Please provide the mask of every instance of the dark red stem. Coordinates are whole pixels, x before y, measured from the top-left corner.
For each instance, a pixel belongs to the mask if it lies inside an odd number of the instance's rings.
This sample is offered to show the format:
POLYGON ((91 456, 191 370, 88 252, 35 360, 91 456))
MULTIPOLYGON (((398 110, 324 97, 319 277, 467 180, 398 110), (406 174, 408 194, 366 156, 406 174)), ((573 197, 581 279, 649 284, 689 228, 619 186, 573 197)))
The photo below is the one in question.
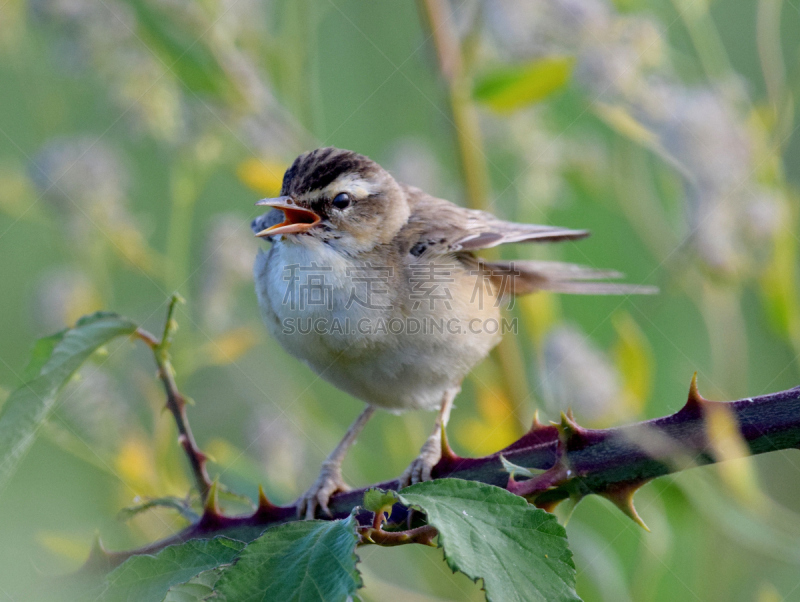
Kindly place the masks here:
POLYGON ((135 336, 147 344, 153 352, 158 371, 158 376, 162 383, 166 394, 166 406, 174 418, 179 433, 178 440, 184 450, 190 465, 195 480, 196 486, 203 502, 207 499, 212 483, 206 469, 207 457, 199 448, 192 433, 186 413, 186 400, 179 391, 175 382, 173 371, 167 351, 169 343, 170 330, 169 325, 176 300, 170 305, 164 337, 160 341, 152 334, 140 328, 136 330, 135 336))
MULTIPOLYGON (((563 416, 561 425, 536 425, 512 445, 494 454, 479 458, 460 458, 447 449, 433 472, 434 479, 448 477, 478 481, 503 487, 527 498, 538 506, 547 508, 572 495, 602 494, 619 503, 641 484, 654 478, 691 467, 715 462, 714 447, 709 438, 706 417, 713 411, 728 411, 739 427, 739 433, 752 454, 800 447, 800 387, 772 394, 730 402, 713 402, 705 400, 698 394, 693 380, 688 403, 675 414, 622 427, 599 430, 583 429, 569 416, 563 416), (512 480, 501 462, 501 455, 514 465, 546 471, 526 480, 512 480)), ((221 534, 246 540, 253 539, 271 525, 298 519, 295 506, 277 507, 264 498, 257 511, 249 516, 227 517, 207 510, 199 522, 168 538, 137 550, 104 553, 102 566, 114 566, 134 554, 152 553, 168 545, 196 538, 206 538, 221 534)), ((345 517, 361 504, 366 490, 370 488, 397 489, 399 481, 393 480, 333 496, 329 505, 332 519, 345 517)), ((360 511, 357 516, 364 532, 388 542, 402 539, 390 531, 373 529, 373 512, 360 511)), ((408 510, 397 504, 392 511, 392 525, 400 525, 408 518, 408 510)))

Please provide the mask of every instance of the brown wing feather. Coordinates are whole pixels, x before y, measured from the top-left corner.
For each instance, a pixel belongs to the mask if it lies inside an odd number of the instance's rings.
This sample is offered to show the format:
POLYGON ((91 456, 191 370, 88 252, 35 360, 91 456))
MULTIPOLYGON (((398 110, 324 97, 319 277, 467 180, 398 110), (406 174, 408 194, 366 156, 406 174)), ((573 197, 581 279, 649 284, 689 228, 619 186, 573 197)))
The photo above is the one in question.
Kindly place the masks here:
POLYGON ((471 251, 489 248, 508 243, 533 241, 544 242, 579 239, 589 235, 589 231, 533 224, 522 224, 501 220, 486 212, 462 208, 448 201, 431 196, 418 189, 411 187, 404 187, 411 207, 411 214, 403 232, 402 239, 410 242, 408 251, 417 256, 424 253, 437 255, 463 251, 471 251))
POLYGON ((599 270, 570 263, 539 261, 485 262, 473 256, 471 252, 513 242, 574 240, 588 236, 589 231, 503 221, 486 212, 466 209, 429 195, 414 187, 405 187, 411 210, 408 222, 398 238, 408 247, 401 250, 417 257, 455 254, 466 264, 483 266, 502 295, 519 295, 541 290, 577 294, 652 294, 658 291, 656 287, 605 282, 604 280, 623 277, 621 273, 611 270, 599 270))

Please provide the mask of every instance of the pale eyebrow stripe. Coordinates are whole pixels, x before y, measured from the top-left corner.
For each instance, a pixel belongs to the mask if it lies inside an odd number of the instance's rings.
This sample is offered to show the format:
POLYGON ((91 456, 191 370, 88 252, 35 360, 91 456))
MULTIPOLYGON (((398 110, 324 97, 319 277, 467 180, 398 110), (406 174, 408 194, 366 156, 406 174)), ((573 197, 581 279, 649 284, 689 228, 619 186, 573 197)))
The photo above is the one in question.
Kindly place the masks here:
POLYGON ((359 198, 366 198, 374 193, 372 183, 358 175, 350 174, 344 174, 323 189, 314 192, 310 195, 305 195, 301 197, 310 202, 318 200, 321 198, 332 197, 341 192, 348 192, 359 198))

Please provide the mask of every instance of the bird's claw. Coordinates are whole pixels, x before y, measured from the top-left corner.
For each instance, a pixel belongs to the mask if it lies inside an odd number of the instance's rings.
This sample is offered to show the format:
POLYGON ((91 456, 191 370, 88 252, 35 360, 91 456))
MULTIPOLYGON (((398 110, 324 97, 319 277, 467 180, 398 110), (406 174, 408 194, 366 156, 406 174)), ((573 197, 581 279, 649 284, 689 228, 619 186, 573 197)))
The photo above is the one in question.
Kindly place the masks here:
POLYGON ((441 458, 441 439, 439 434, 430 437, 421 448, 420 453, 411 463, 406 469, 400 478, 400 488, 404 487, 408 485, 431 480, 431 476, 432 468, 438 463, 441 458))
POLYGON ((324 463, 318 477, 312 485, 296 502, 298 516, 313 520, 319 507, 325 515, 332 516, 328 504, 331 497, 334 493, 349 491, 350 487, 343 480, 340 466, 324 463))

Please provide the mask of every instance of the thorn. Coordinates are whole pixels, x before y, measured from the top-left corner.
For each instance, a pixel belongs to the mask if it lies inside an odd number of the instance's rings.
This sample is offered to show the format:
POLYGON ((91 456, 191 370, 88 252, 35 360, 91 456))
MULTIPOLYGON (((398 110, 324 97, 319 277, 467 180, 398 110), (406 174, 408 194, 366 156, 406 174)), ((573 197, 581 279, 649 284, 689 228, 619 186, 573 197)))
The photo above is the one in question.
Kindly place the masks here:
POLYGON ((373 545, 375 543, 372 537, 372 532, 368 529, 359 529, 359 534, 361 538, 361 542, 360 543, 364 544, 368 543, 373 545))
MULTIPOLYGON (((534 498, 545 491, 565 486, 570 490, 570 496, 580 495, 578 491, 572 491, 569 487, 576 474, 568 459, 568 451, 578 450, 582 448, 600 435, 603 431, 591 431, 578 425, 570 409, 567 413, 561 412, 561 423, 552 423, 557 430, 558 438, 555 453, 555 460, 551 468, 540 474, 526 481, 518 482, 510 478, 506 487, 509 492, 528 498, 534 498)), ((546 502, 538 507, 553 509, 561 500, 553 502, 546 502)))
POLYGON ((557 426, 559 433, 559 441, 563 441, 564 447, 560 454, 563 456, 567 450, 571 450, 580 449, 589 443, 589 430, 580 426, 575 419, 571 409, 565 413, 561 412, 561 421, 557 426))
POLYGON ((699 393, 697 382, 697 372, 695 372, 691 380, 689 393, 688 400, 700 403, 706 400, 699 393))
POLYGON ((687 402, 681 411, 686 411, 694 413, 698 413, 702 412, 703 404, 709 400, 704 399, 699 392, 697 384, 697 373, 695 372, 691 381, 687 402))
POLYGON ((539 411, 537 408, 534 412, 533 421, 531 428, 529 432, 534 432, 541 429, 547 427, 539 420, 539 411))
MULTIPOLYGON (((251 518, 258 524, 264 524, 276 519, 281 518, 287 509, 274 505, 268 498, 261 485, 259 485, 258 498, 258 506, 255 510, 251 518)), ((295 510, 292 508, 288 510, 293 513, 295 510)))
POLYGON ((568 437, 572 437, 574 433, 580 433, 585 430, 576 423, 571 407, 566 413, 562 412, 561 415, 561 421, 558 426, 565 431, 568 437))
POLYGON ((217 478, 215 479, 209 489, 204 506, 204 517, 208 516, 215 517, 221 517, 221 512, 218 503, 218 489, 219 487, 217 478))
POLYGON ((275 505, 271 503, 264 491, 262 486, 259 483, 258 502, 258 507, 257 512, 267 511, 275 508, 275 505))
POLYGON ((641 481, 618 486, 601 493, 600 494, 611 502, 627 516, 644 529, 650 533, 650 530, 638 514, 635 508, 633 501, 634 493, 647 481, 641 481))
MULTIPOLYGON (((276 505, 271 502, 264 491, 262 486, 259 484, 258 502, 258 506, 250 517, 253 524, 258 525, 268 525, 278 521, 282 522, 291 516, 295 516, 296 512, 296 506, 291 506, 285 507, 276 505)), ((224 517, 217 517, 220 519, 224 517)))
POLYGON ((107 558, 109 555, 102 542, 99 532, 95 532, 90 550, 89 557, 91 559, 95 557, 107 558))
POLYGON ((94 535, 89 554, 85 563, 84 564, 84 568, 88 568, 89 570, 108 571, 111 567, 111 556, 103 545, 98 531, 96 531, 94 535))
POLYGON ((538 409, 535 410, 531 428, 517 440, 500 451, 503 452, 508 452, 528 447, 545 444, 551 444, 556 440, 558 435, 556 427, 553 423, 545 424, 541 422, 538 409))

